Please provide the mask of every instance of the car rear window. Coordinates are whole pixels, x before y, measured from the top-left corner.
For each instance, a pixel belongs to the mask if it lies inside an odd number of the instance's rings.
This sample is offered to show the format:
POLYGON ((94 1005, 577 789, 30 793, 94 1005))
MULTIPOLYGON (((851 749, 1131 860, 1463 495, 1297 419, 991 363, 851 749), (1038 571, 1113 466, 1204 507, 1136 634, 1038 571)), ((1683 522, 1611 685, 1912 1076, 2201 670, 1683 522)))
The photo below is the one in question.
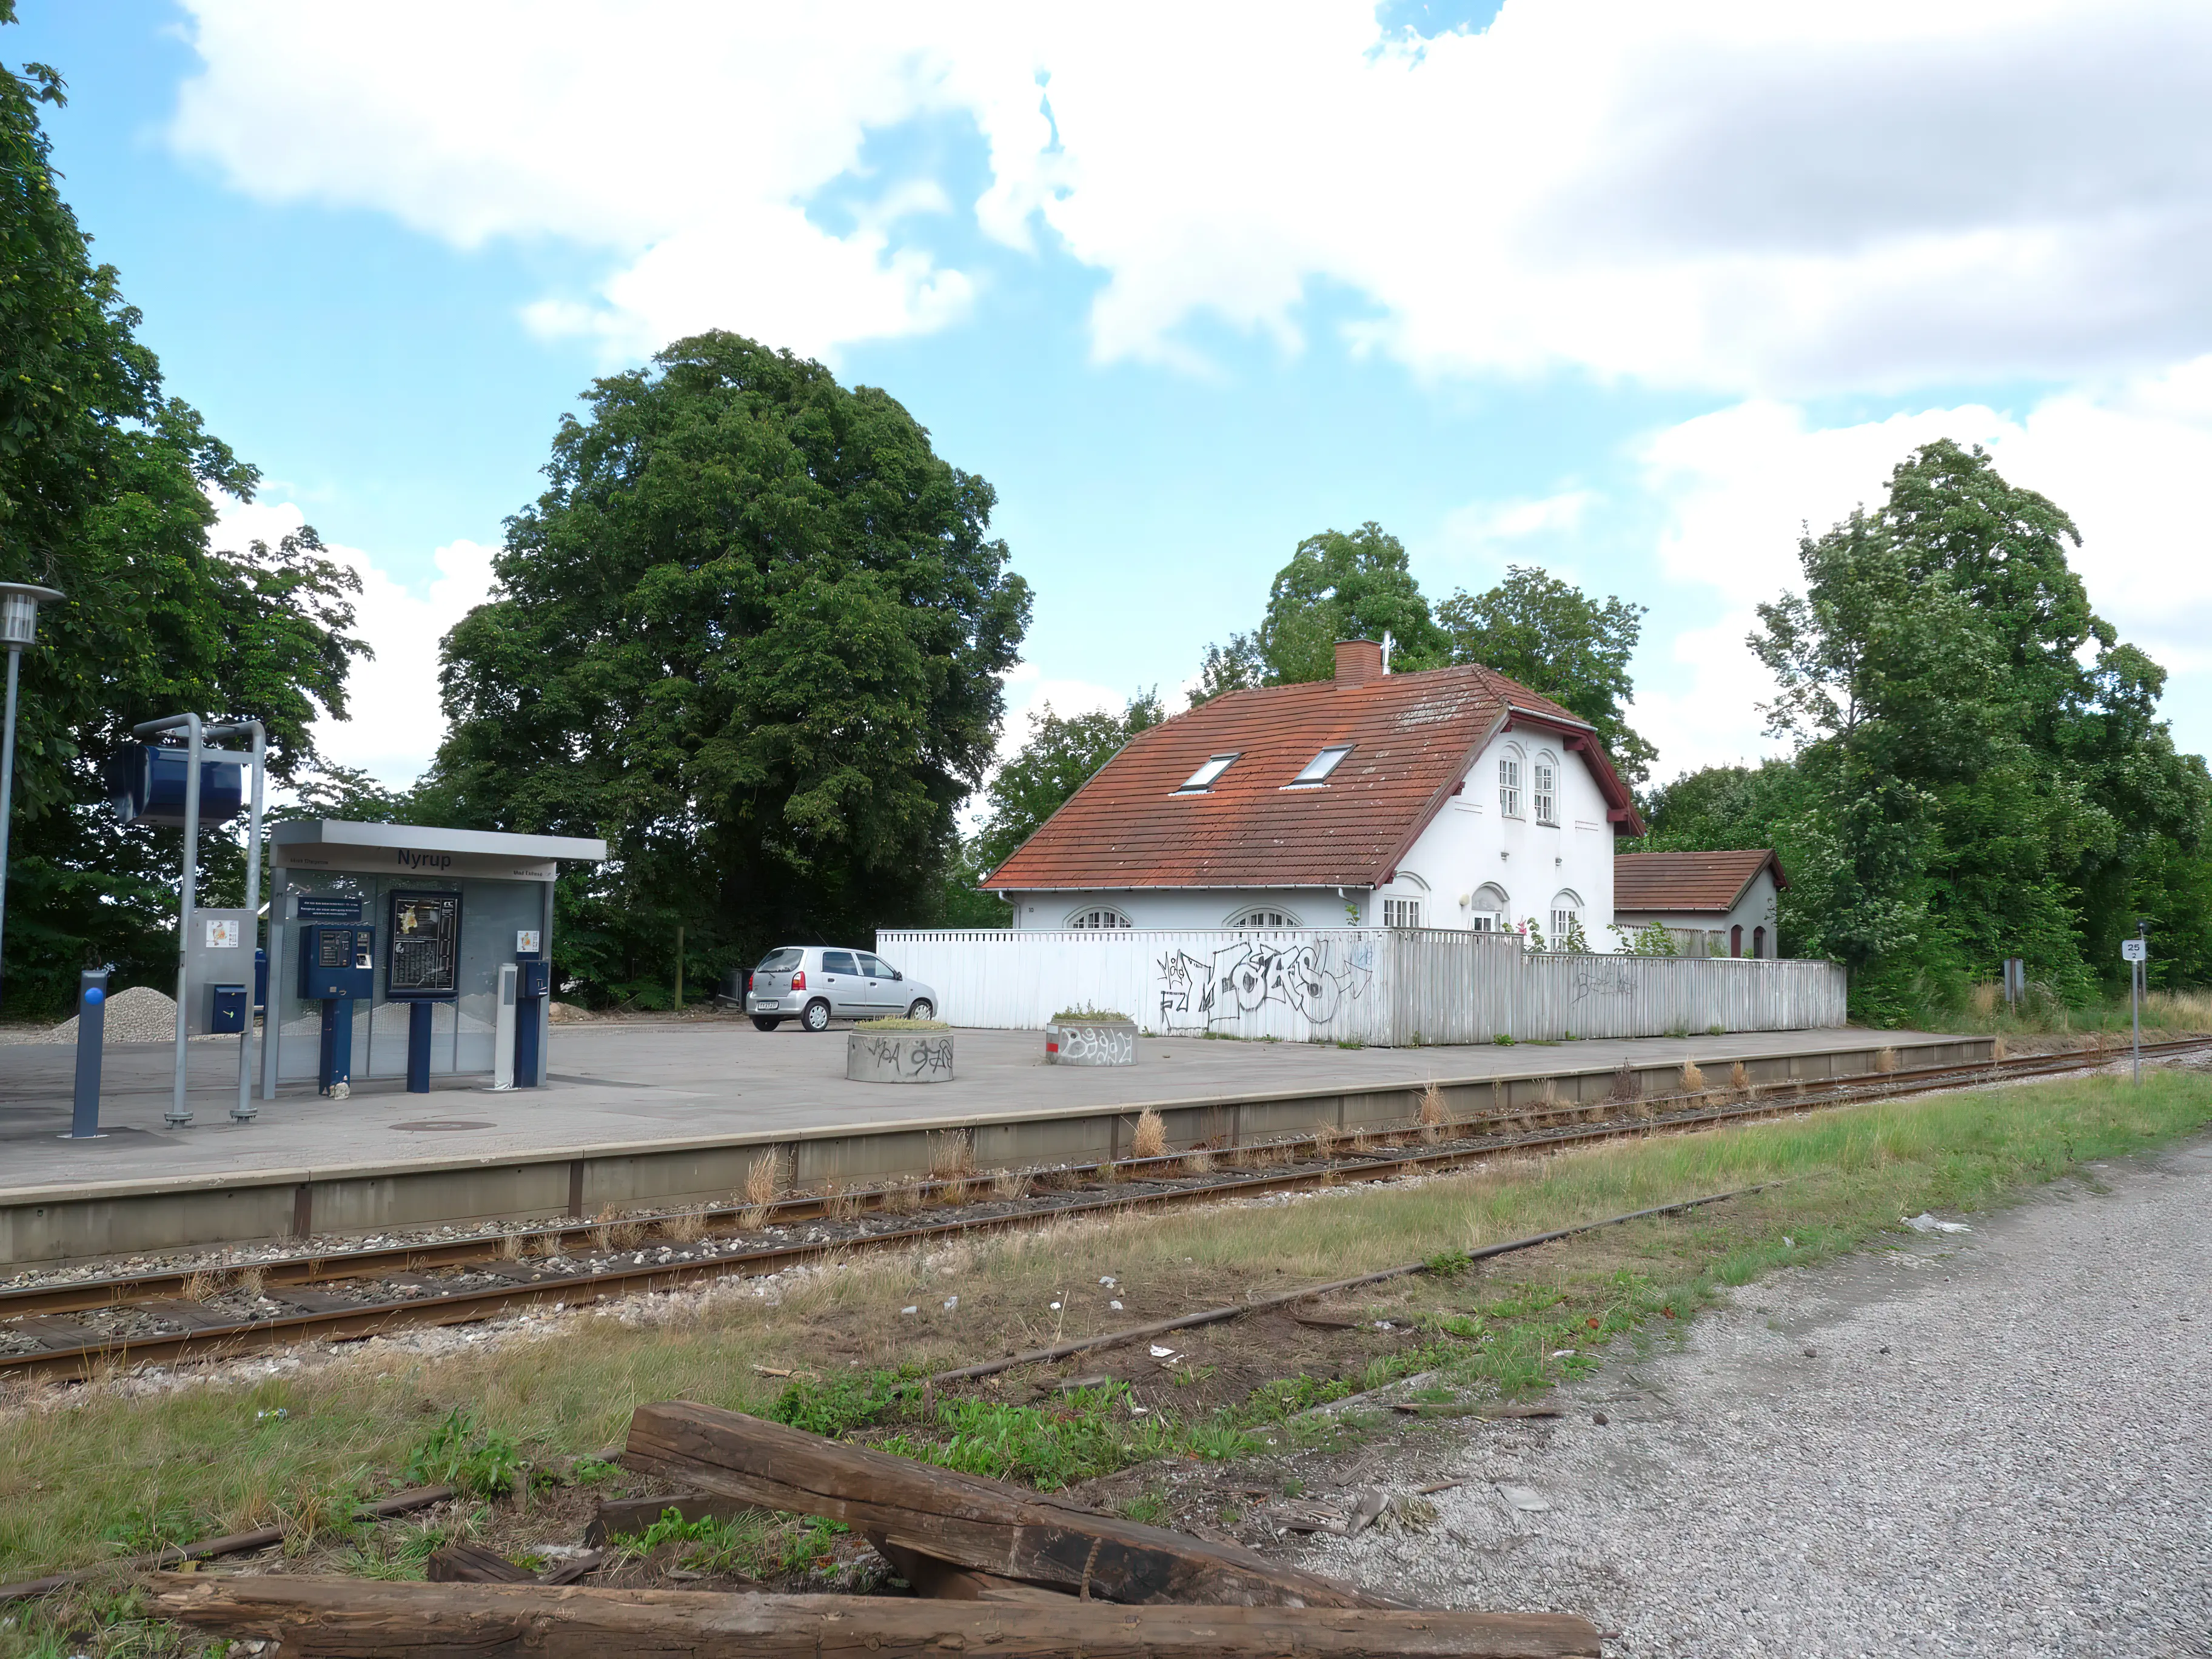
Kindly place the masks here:
POLYGON ((784 971, 795 968, 802 962, 804 952, 800 948, 785 947, 772 951, 757 965, 755 972, 784 971))

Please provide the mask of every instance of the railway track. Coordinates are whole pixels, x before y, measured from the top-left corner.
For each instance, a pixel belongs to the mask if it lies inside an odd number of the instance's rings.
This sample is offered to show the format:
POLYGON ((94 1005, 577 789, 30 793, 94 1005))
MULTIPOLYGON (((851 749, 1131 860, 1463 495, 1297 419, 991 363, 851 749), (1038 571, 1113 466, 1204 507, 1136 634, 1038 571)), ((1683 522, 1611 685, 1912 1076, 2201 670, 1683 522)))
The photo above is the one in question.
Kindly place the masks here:
MULTIPOLYGON (((471 1323, 532 1304, 573 1307, 733 1275, 766 1273, 851 1250, 896 1248, 1091 1214, 1154 1208, 1428 1173, 1495 1157, 2006 1080, 2094 1071, 2125 1055, 2111 1053, 2021 1056, 1975 1065, 1899 1069, 1830 1080, 1592 1103, 1536 1103, 1431 1126, 1392 1126, 1323 1148, 1312 1138, 1205 1153, 1245 1163, 1200 1171, 1189 1152, 1034 1172, 1016 1182, 1051 1189, 1009 1193, 1002 1179, 967 1173, 866 1190, 560 1223, 494 1236, 314 1251, 223 1268, 172 1269, 0 1290, 0 1378, 83 1378, 144 1365, 225 1358, 304 1340, 356 1341, 410 1326, 471 1323), (908 1219, 904 1208, 948 1206, 952 1212, 908 1219)), ((2144 1044, 2145 1056, 2166 1060, 2212 1048, 2212 1037, 2144 1044)))

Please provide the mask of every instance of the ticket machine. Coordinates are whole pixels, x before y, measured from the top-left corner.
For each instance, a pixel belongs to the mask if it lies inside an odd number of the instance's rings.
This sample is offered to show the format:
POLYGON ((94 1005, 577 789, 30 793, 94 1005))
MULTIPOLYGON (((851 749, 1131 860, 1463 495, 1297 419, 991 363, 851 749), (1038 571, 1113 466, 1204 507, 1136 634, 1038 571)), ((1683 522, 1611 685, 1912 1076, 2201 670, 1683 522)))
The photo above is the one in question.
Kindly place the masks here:
POLYGON ((514 1083, 517 1087, 538 1087, 541 1068, 541 1030, 544 1021, 545 999, 550 995, 550 961, 540 951, 541 938, 538 930, 520 930, 517 936, 516 1023, 514 1057, 514 1083))
POLYGON ((319 1094, 339 1099, 350 1095, 352 1002, 373 999, 375 933, 373 925, 311 925, 301 929, 298 993, 302 1000, 322 1002, 319 1094))

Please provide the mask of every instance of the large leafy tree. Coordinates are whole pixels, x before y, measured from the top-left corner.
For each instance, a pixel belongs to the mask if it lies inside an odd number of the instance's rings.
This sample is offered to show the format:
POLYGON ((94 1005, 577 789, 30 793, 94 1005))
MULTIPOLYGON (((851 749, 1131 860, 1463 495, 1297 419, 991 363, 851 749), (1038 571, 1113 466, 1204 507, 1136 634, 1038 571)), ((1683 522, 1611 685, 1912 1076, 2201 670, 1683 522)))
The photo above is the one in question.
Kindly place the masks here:
MULTIPOLYGON (((2189 867, 2203 856, 2209 787, 2202 758, 2179 756, 2154 709, 2163 672, 2094 615, 2065 553, 2075 527, 2051 501, 2003 481, 1985 454, 1945 442, 1926 446, 1895 469, 1886 502, 1801 545, 1805 591, 1763 607, 1751 644, 1778 679, 1771 729, 1796 741, 1807 792, 1788 834, 1797 846, 1789 907, 1800 948, 1838 955, 1853 968, 1863 1010, 1885 1018, 2015 953, 2063 996, 2081 996, 2110 964, 2130 905, 2154 890, 2170 908, 2198 904, 2189 867)), ((2207 918, 2196 908, 2179 930, 2201 933, 2207 918)))
MULTIPOLYGON (((67 595, 40 616, 40 645, 23 656, 6 950, 10 1010, 50 1012, 67 1004, 81 965, 112 960, 122 982, 163 981, 173 969, 174 889, 181 832, 116 825, 106 804, 100 770, 140 720, 191 709, 217 719, 260 718, 270 726, 270 769, 280 781, 301 776, 315 759, 309 724, 321 711, 343 715, 348 666, 366 648, 350 635, 356 578, 325 556, 312 529, 234 556, 210 551, 211 492, 250 499, 258 476, 206 429, 195 410, 164 392, 158 360, 135 336, 140 313, 123 302, 118 271, 89 259, 88 240, 61 196, 39 108, 64 101, 55 71, 33 64, 0 74, 0 579, 37 581, 67 595)), ((240 849, 218 834, 204 837, 209 902, 234 901, 244 874, 240 849)), ((0 0, 0 22, 13 21, 12 4, 0 0)))
POLYGON ((1449 659, 1448 643, 1410 569, 1404 545, 1371 520, 1351 534, 1332 530, 1307 538, 1273 580, 1265 615, 1257 629, 1208 648, 1194 704, 1237 688, 1327 680, 1334 673, 1334 646, 1340 640, 1392 638, 1394 669, 1404 672, 1441 665, 1449 659))
POLYGON ((1625 710, 1634 689, 1628 665, 1639 640, 1645 608, 1611 595, 1601 603, 1538 568, 1509 566, 1504 580, 1480 593, 1456 592, 1437 608, 1437 619, 1449 642, 1449 661, 1483 664, 1558 702, 1595 726, 1618 769, 1632 782, 1647 777, 1656 750, 1627 725, 1625 710))
POLYGON ((993 489, 934 454, 926 429, 882 390, 842 387, 822 365, 718 331, 673 343, 645 368, 595 382, 586 418, 561 424, 539 500, 508 520, 496 599, 475 610, 447 636, 441 684, 452 726, 423 793, 455 822, 608 836, 610 867, 566 892, 573 925, 562 969, 597 993, 650 1001, 662 996, 679 926, 694 978, 785 939, 855 937, 883 923, 928 918, 955 848, 954 810, 982 779, 1002 717, 1001 673, 1014 663, 1030 611, 1029 591, 988 530, 993 489))

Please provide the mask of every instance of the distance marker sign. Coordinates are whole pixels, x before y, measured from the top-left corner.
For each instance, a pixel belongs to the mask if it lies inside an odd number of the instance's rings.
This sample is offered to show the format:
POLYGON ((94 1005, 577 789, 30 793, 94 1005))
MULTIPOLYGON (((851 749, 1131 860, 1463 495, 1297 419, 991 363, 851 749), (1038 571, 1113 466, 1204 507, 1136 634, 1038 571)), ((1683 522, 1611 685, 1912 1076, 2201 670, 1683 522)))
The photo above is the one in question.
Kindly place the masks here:
POLYGON ((2148 941, 2138 938, 2122 940, 2121 954, 2124 960, 2131 963, 2141 963, 2148 960, 2148 941))

